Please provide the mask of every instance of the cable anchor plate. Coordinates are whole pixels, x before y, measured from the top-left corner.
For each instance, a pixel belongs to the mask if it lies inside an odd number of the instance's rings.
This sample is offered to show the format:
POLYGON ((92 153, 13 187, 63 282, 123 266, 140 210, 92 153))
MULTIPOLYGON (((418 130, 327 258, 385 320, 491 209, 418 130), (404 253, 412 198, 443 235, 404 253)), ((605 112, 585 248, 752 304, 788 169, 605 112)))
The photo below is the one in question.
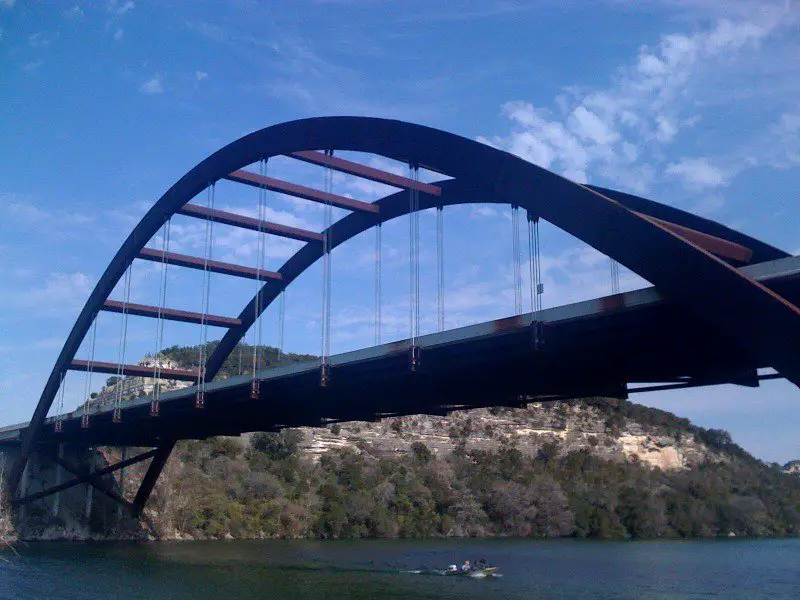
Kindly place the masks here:
POLYGON ((419 371, 421 367, 421 347, 417 345, 412 345, 409 349, 409 353, 410 361, 409 365, 410 367, 410 371, 415 373, 419 371))

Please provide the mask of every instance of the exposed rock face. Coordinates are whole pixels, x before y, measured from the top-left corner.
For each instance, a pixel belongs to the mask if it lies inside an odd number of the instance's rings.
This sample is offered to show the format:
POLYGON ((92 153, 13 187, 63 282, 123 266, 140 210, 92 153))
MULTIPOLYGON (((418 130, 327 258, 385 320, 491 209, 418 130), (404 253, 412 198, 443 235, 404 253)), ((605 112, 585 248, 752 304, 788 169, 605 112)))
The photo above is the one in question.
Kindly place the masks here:
POLYGON ((572 403, 532 403, 523 409, 478 409, 454 412, 444 417, 423 415, 385 419, 376 423, 357 422, 336 424, 326 428, 303 428, 304 440, 299 447, 317 460, 327 452, 344 447, 360 448, 366 446, 386 452, 408 453, 415 443, 423 443, 436 455, 448 453, 462 443, 468 449, 496 449, 504 442, 512 442, 525 455, 536 456, 545 444, 556 444, 560 455, 576 450, 587 450, 607 460, 637 460, 646 465, 667 470, 687 469, 706 461, 716 462, 726 460, 722 453, 712 451, 693 437, 661 427, 624 419, 621 423, 609 422, 607 413, 601 407, 582 401, 572 403))

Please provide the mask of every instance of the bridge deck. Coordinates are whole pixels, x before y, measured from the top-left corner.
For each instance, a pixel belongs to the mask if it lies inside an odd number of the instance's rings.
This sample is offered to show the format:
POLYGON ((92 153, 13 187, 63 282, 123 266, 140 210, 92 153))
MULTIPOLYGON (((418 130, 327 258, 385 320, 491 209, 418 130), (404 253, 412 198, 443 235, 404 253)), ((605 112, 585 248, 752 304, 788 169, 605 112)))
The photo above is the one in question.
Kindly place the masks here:
MULTIPOLYGON (((123 401, 123 423, 111 423, 112 406, 90 406, 91 428, 80 429, 81 410, 66 415, 61 435, 54 433, 51 418, 40 442, 75 441, 90 445, 154 445, 164 439, 198 438, 260 430, 275 430, 288 426, 318 425, 335 420, 368 420, 398 414, 425 413, 440 414, 460 406, 515 405, 520 394, 557 397, 592 395, 625 396, 627 384, 661 382, 719 383, 729 381, 757 386, 754 369, 767 366, 755 363, 746 350, 721 339, 717 332, 665 300, 653 287, 548 309, 538 313, 545 330, 545 347, 540 352, 531 347, 533 314, 529 313, 418 337, 422 359, 420 372, 410 373, 407 339, 330 357, 331 386, 320 388, 318 360, 270 369, 259 373, 261 399, 249 399, 250 374, 207 383, 206 409, 194 409, 195 387, 163 393, 159 418, 149 417, 149 396, 123 401)), ((781 293, 786 299, 800 304, 800 256, 742 267, 742 271, 781 293)), ((0 428, 0 444, 15 444, 27 423, 0 428)))

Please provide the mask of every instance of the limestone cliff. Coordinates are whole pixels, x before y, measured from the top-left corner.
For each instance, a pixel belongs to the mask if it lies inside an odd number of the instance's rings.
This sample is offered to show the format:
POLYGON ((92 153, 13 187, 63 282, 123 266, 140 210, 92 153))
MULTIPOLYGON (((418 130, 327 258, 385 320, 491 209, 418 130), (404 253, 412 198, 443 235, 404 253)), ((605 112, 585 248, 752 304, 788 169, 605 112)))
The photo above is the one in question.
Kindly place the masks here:
POLYGON ((370 448, 374 451, 408 453, 415 443, 424 443, 436 456, 448 453, 458 446, 495 450, 503 444, 512 444, 527 456, 535 457, 545 444, 556 444, 558 453, 562 455, 578 450, 585 450, 599 457, 610 460, 636 460, 647 466, 668 470, 688 469, 707 461, 717 462, 726 460, 725 453, 710 448, 693 434, 689 422, 658 411, 644 410, 641 415, 664 415, 661 423, 620 416, 612 410, 617 401, 610 399, 588 399, 569 402, 534 402, 522 409, 502 408, 455 411, 443 417, 423 415, 391 418, 372 423, 357 422, 334 424, 325 428, 302 428, 303 436, 299 449, 316 460, 329 451, 344 448, 370 448))

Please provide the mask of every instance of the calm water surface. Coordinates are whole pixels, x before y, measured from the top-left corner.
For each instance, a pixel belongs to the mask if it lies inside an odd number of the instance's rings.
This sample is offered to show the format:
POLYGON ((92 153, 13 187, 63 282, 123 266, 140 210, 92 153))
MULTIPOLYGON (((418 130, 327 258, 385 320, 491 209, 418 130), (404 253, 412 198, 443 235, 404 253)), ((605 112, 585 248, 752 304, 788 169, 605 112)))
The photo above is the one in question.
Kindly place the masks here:
POLYGON ((762 540, 613 542, 500 540, 374 541, 265 541, 83 544, 65 543, 41 543, 18 546, 18 555, 4 550, 0 556, 0 599, 141 599, 246 600, 258 598, 416 598, 454 599, 489 598, 800 598, 800 540, 762 540), (482 558, 501 566, 504 577, 489 581, 407 572, 482 558))

